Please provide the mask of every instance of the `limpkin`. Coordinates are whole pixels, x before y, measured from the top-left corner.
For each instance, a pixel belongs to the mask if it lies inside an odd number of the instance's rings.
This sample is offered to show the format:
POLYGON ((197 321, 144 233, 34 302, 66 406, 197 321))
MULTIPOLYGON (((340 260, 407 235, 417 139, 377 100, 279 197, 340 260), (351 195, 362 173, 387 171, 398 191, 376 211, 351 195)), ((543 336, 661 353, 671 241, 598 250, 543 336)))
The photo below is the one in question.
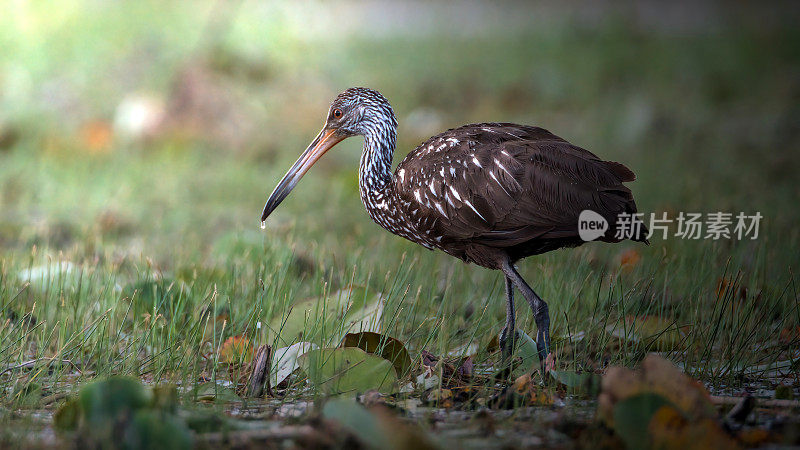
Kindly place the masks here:
MULTIPOLYGON (((615 233, 618 214, 636 214, 636 206, 631 191, 622 183, 635 180, 635 174, 623 164, 602 160, 589 151, 574 145, 542 128, 508 123, 486 123, 465 125, 433 136, 408 154, 392 174, 391 167, 396 144, 397 121, 388 100, 374 89, 349 88, 337 96, 330 106, 325 126, 280 181, 266 202, 261 219, 263 227, 267 218, 287 196, 301 178, 322 155, 345 138, 357 135, 365 137, 359 168, 359 186, 361 199, 372 220, 390 232, 430 249, 438 249, 457 258, 491 269, 501 270, 505 277, 506 323, 499 338, 504 360, 511 356, 516 338, 513 287, 519 289, 533 310, 537 331, 536 343, 543 374, 551 368, 548 305, 517 272, 515 264, 519 259, 564 247, 574 247, 584 243, 578 232, 579 214, 585 210, 594 211, 611 225, 597 240, 614 243, 623 240, 615 233)), ((646 229, 642 226, 630 239, 645 242, 646 229)))

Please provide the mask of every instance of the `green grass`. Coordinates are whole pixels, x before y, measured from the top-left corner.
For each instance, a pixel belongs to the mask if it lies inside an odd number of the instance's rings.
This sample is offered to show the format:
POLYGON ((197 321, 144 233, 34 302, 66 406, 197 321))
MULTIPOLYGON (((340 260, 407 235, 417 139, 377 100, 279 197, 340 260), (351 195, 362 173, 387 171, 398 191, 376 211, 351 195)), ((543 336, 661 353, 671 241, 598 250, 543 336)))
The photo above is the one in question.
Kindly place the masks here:
MULTIPOLYGON (((3 95, 0 122, 19 130, 19 142, 0 151, 0 369, 39 358, 31 370, 12 370, 0 375, 1 406, 13 409, 22 404, 24 387, 36 383, 52 392, 71 391, 89 380, 113 374, 135 374, 150 383, 196 384, 199 378, 227 378, 216 362, 216 350, 228 336, 244 335, 256 345, 269 343, 266 332, 255 328, 285 314, 292 302, 330 293, 353 282, 385 295, 384 332, 403 341, 416 359, 423 349, 441 355, 471 341, 485 346, 499 331, 505 318, 501 275, 420 248, 388 234, 370 221, 358 199, 356 174, 359 141, 343 143, 309 174, 262 231, 258 227, 259 210, 271 188, 317 130, 331 96, 351 84, 377 87, 392 101, 401 123, 397 160, 427 135, 404 120, 416 107, 437 110, 443 128, 474 121, 505 120, 541 125, 605 158, 627 163, 639 176, 632 186, 641 211, 761 212, 764 217, 758 241, 654 240, 652 246, 591 244, 532 258, 520 264, 521 273, 550 305, 553 341, 562 369, 601 370, 613 364, 633 366, 649 351, 670 350, 669 357, 706 383, 732 386, 761 380, 759 370, 781 361, 792 361, 787 373, 797 379, 796 336, 781 340, 780 331, 800 326, 795 270, 798 262, 798 135, 792 121, 798 111, 800 60, 797 31, 789 28, 761 32, 733 26, 711 34, 673 35, 636 31, 614 23, 583 27, 560 24, 519 34, 469 38, 438 36, 308 41, 276 25, 259 31, 245 13, 238 17, 230 33, 208 48, 195 30, 205 22, 204 9, 185 15, 167 9, 160 25, 137 25, 126 14, 153 15, 153 10, 128 4, 101 17, 66 11, 60 25, 20 35, 16 26, 0 27, 0 39, 14 48, 0 57, 0 79, 26 69, 28 95, 3 95), (232 151, 222 142, 168 135, 142 144, 116 139, 106 153, 88 153, 78 131, 84 121, 109 118, 126 91, 144 89, 167 94, 176 69, 189 58, 211 59, 225 84, 249 99, 241 105, 261 128, 244 149, 232 151), (656 335, 634 343, 628 317, 659 317, 671 333, 680 328, 681 343, 663 347, 656 335), (19 272, 62 262, 71 262, 74 271, 28 284, 19 272), (264 60, 269 68, 266 80, 241 79, 224 65, 264 60), (37 99, 48 80, 80 106, 67 111, 37 99), (136 54, 150 44, 154 53, 135 80, 120 84, 118 72, 137 67, 136 54), (640 253, 641 261, 629 269, 620 269, 620 256, 631 248, 640 253), (109 36, 119 24, 128 25, 103 46, 95 38, 109 36), (147 45, 143 37, 151 28, 160 30, 147 45), (621 329, 624 346, 607 332, 621 329)), ((533 336, 536 326, 518 294, 518 326, 533 336)), ((309 396, 302 378, 289 390, 290 398, 309 396)), ((308 340, 322 342, 324 332, 310 326, 308 340)), ((496 363, 498 355, 481 353, 478 363, 496 363)))

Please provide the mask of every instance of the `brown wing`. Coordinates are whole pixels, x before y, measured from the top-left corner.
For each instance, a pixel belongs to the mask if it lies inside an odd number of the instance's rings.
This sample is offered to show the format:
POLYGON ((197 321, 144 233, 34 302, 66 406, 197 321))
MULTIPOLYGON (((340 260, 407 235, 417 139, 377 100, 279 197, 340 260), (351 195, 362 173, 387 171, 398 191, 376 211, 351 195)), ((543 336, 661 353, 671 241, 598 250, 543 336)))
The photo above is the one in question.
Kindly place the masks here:
POLYGON ((541 128, 510 124, 469 124, 433 137, 414 150, 398 166, 395 176, 396 190, 401 210, 420 235, 429 236, 440 242, 468 240, 496 247, 509 247, 535 238, 554 239, 577 236, 578 215, 586 208, 602 214, 612 225, 620 212, 635 212, 636 208, 631 191, 621 183, 634 180, 634 174, 622 164, 603 161, 589 151, 573 145, 541 128))

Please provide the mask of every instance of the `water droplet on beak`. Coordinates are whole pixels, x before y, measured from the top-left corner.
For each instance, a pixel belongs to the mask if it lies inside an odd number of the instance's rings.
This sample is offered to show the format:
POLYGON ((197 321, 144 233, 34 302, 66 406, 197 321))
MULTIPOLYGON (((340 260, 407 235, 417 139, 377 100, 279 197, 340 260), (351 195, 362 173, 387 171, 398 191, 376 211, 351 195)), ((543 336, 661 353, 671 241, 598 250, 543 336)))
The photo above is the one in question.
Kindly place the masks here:
POLYGON ((266 228, 266 221, 261 221, 260 227, 262 230, 266 228))

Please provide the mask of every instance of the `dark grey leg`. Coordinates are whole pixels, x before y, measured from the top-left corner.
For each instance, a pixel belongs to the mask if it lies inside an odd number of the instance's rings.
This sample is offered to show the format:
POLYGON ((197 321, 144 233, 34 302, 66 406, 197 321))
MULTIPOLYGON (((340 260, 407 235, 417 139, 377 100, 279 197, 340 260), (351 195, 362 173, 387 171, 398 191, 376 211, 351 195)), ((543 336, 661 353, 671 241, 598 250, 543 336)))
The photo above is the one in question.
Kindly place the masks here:
POLYGON ((506 305, 506 312, 507 314, 505 326, 502 331, 499 339, 499 343, 502 353, 503 363, 506 364, 510 363, 513 352, 516 342, 515 315, 515 309, 513 295, 513 285, 511 280, 507 277, 505 277, 505 288, 507 304, 506 305))
POLYGON ((511 261, 507 261, 501 266, 504 273, 522 293, 528 302, 534 314, 535 321, 537 328, 537 351, 542 369, 543 377, 545 373, 545 362, 547 357, 550 353, 550 336, 549 329, 550 323, 548 305, 536 294, 519 274, 510 262, 511 261))

